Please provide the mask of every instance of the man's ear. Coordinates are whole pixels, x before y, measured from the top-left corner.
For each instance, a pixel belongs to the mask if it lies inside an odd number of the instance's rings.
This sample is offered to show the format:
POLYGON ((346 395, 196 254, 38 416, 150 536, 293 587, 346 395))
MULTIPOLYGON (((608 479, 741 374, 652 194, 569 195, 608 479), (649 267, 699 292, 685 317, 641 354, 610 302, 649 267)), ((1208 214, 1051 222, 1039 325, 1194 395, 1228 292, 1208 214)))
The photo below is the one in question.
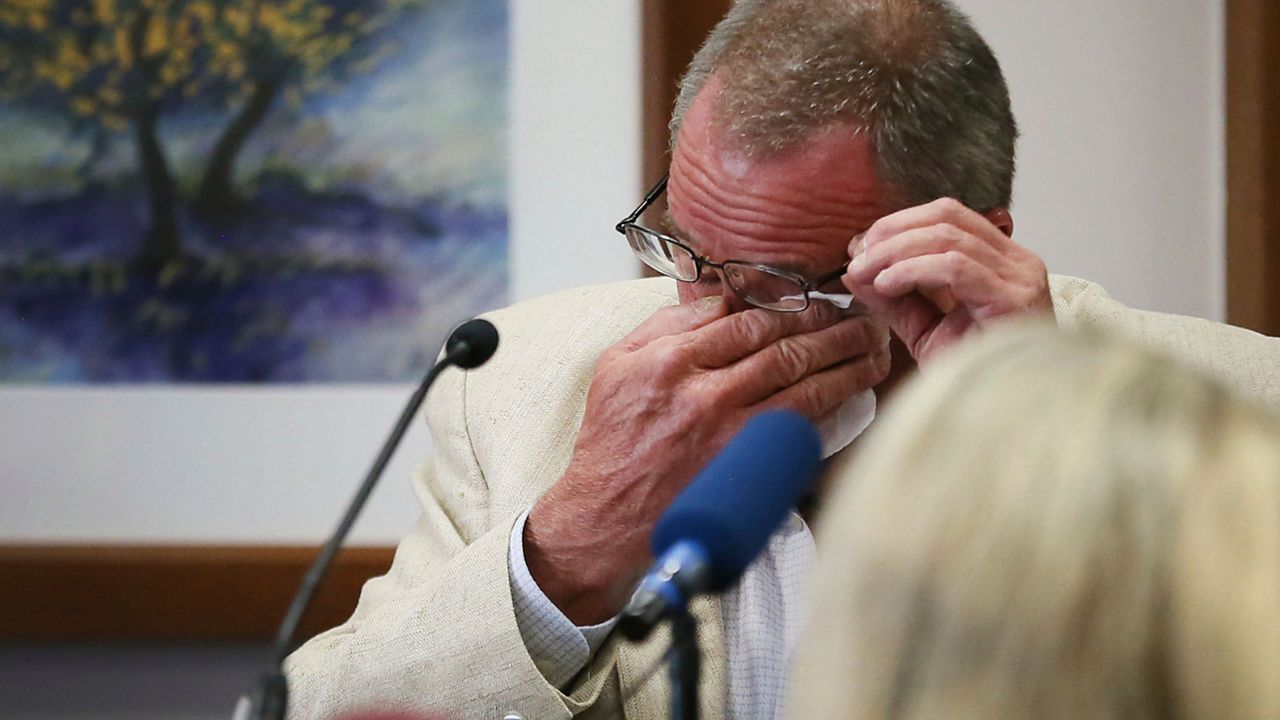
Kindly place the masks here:
POLYGON ((985 213, 984 217, 1003 232, 1007 237, 1013 237, 1014 223, 1011 213, 1008 208, 1000 207, 991 210, 985 213))

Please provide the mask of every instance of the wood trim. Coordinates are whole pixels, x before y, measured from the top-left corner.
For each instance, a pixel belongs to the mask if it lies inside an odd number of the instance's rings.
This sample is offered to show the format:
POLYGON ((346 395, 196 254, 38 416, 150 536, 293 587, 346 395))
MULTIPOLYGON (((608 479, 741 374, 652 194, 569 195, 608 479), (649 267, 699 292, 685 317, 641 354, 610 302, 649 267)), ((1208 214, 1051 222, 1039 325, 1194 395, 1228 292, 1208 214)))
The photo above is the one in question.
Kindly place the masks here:
MULTIPOLYGON (((666 172, 669 164, 669 138, 668 125, 678 90, 679 81, 705 37, 730 7, 732 0, 701 0, 695 3, 682 0, 643 0, 641 11, 642 82, 641 87, 642 111, 641 126, 642 140, 641 185, 646 190, 666 172)), ((638 263, 644 276, 652 277, 658 274, 642 263, 638 263)))
MULTIPOLYGON (((319 550, 313 547, 210 546, 8 545, 0 548, 0 641, 271 641, 299 582, 319 550)), ((303 621, 299 637, 306 638, 348 619, 365 580, 388 571, 394 548, 362 547, 343 550, 317 593, 315 602, 303 621)))
POLYGON ((731 6, 731 0, 700 0, 694 3, 683 0, 645 0, 642 4, 642 153, 643 185, 651 185, 667 170, 669 145, 668 124, 678 89, 679 80, 708 33, 731 6))
POLYGON ((1226 0, 1227 224, 1227 318, 1230 323, 1280 337, 1280 224, 1280 126, 1274 119, 1280 116, 1280 10, 1274 0, 1226 0))

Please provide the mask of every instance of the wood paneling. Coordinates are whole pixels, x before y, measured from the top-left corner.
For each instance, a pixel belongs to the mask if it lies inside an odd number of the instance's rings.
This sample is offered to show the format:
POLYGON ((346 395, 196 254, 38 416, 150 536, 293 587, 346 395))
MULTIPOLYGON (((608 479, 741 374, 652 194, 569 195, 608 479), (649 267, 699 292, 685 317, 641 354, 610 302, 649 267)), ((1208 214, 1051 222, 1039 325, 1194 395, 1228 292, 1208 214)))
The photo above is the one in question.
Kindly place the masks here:
POLYGON ((1271 335, 1280 335, 1280 138, 1280 5, 1273 0, 1226 0, 1228 217, 1227 250, 1228 322, 1271 335))
MULTIPOLYGON (((271 641, 298 585, 319 549, 308 547, 206 546, 37 546, 15 545, 0 547, 0 639, 34 641, 271 641)), ((304 638, 341 623, 352 613, 363 581, 388 570, 393 552, 392 548, 351 548, 341 552, 304 620, 298 637, 304 638)))
POLYGON ((707 34, 731 6, 730 0, 644 0, 642 7, 642 85, 643 179, 646 189, 665 173, 668 163, 668 123, 678 88, 678 81, 707 34))

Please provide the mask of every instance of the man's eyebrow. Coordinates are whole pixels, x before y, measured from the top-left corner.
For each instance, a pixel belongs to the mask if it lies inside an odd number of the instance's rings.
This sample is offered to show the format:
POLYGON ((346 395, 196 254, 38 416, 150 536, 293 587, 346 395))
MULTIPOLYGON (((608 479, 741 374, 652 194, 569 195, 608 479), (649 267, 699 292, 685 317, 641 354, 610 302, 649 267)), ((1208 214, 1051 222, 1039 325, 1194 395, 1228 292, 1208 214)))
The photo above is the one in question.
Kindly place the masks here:
POLYGON ((697 250, 698 240, 682 227, 674 218, 668 208, 663 210, 662 218, 666 232, 677 240, 697 250))
POLYGON ((663 210, 662 219, 664 227, 668 232, 681 236, 677 239, 683 240, 686 234, 671 214, 669 208, 663 210))

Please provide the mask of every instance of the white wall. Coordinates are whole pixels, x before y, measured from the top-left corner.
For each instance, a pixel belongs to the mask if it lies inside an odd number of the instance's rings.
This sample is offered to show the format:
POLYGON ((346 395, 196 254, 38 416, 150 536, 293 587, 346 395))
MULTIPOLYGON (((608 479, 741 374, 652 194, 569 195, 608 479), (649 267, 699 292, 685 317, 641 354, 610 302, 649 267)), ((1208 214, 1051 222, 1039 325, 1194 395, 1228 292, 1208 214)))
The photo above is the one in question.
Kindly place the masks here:
POLYGON ((1015 238, 1043 255, 1051 271, 1100 281, 1118 300, 1137 307, 1221 319, 1225 316, 1225 193, 1223 4, 1212 0, 1031 0, 959 0, 1000 58, 1023 133, 1015 192, 1015 238))
MULTIPOLYGON (((1139 307, 1222 317, 1223 185, 1221 7, 1206 0, 1034 0, 961 0, 1003 61, 1024 134, 1016 193, 1016 238, 1045 255, 1051 270, 1100 280, 1119 299, 1139 307)), ((0 542, 56 540, 290 542, 315 541, 328 531, 400 408, 410 388, 385 387, 153 389, 0 389, 0 542)), ((627 277, 636 267, 610 228, 639 199, 638 1, 513 0, 512 180, 514 294, 518 299, 582 282, 627 277)), ((420 423, 407 439, 355 534, 357 542, 394 542, 417 515, 406 477, 430 449, 420 423)))

